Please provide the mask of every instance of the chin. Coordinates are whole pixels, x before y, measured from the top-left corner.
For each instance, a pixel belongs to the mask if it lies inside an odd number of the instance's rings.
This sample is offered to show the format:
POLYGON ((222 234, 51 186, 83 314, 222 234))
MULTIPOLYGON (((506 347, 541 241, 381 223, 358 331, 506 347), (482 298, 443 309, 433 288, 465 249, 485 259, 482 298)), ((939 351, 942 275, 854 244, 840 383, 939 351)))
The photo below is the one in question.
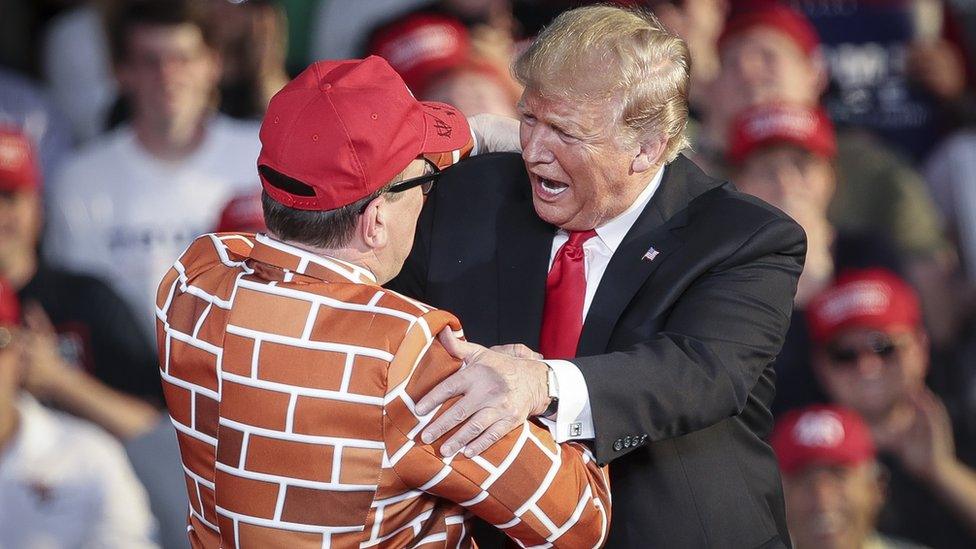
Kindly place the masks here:
POLYGON ((564 214, 560 210, 560 208, 556 207, 552 204, 541 200, 537 196, 533 195, 533 204, 535 212, 539 218, 546 222, 557 226, 561 226, 567 221, 564 214))

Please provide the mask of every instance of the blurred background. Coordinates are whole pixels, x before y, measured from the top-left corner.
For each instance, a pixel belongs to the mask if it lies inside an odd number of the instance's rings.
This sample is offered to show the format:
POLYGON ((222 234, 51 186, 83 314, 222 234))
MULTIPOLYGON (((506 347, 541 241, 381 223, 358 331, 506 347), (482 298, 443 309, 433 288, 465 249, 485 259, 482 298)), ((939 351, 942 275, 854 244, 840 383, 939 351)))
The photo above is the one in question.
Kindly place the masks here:
MULTIPOLYGON (((154 330, 157 281, 195 236, 209 231, 262 231, 260 188, 255 170, 259 122, 269 98, 313 60, 381 55, 392 64, 418 98, 453 103, 468 115, 488 112, 513 116, 521 90, 508 69, 515 56, 561 11, 593 2, 546 0, 0 0, 0 520, 0 547, 185 547, 186 490, 175 437, 162 403, 154 330)), ((778 362, 777 418, 788 418, 779 445, 794 543, 799 547, 976 547, 976 178, 976 0, 632 0, 607 3, 649 10, 688 43, 692 56, 690 150, 686 153, 705 170, 785 210, 807 231, 809 249, 786 344, 778 362)))

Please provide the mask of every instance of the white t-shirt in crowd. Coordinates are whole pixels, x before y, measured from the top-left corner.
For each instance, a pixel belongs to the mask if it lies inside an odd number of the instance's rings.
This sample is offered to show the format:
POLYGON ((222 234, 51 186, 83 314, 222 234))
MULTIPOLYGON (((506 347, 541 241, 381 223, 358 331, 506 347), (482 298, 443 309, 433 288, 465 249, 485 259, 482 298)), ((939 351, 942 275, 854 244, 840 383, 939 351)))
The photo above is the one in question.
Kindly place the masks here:
POLYGON ((44 243, 45 255, 52 264, 101 277, 125 299, 139 319, 146 335, 154 341, 155 293, 162 276, 196 236, 214 229, 222 209, 233 196, 259 188, 256 162, 260 147, 257 124, 216 116, 208 126, 206 136, 197 151, 178 161, 159 160, 143 149, 131 128, 124 126, 95 141, 68 160, 56 179, 49 195, 47 236, 44 243))
POLYGON ((155 526, 145 491, 137 479, 120 444, 113 438, 93 425, 67 415, 46 409, 31 397, 24 395, 17 406, 20 419, 17 433, 0 455, 0 548, 54 549, 68 547, 91 548, 140 548, 157 547, 152 538, 155 526))

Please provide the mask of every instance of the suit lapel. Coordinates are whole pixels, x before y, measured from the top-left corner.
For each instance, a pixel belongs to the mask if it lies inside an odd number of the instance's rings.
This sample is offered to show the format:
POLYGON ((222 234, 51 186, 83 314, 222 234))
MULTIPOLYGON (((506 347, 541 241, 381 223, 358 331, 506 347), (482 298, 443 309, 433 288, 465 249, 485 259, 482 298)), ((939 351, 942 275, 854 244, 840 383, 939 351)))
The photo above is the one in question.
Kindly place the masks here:
POLYGON ((530 196, 522 195, 519 199, 508 204, 501 214, 498 227, 499 328, 499 343, 522 343, 537 350, 545 295, 545 288, 552 243, 556 228, 540 219, 535 212, 530 196))
POLYGON ((689 168, 691 164, 685 157, 680 157, 666 167, 661 185, 613 255, 602 278, 587 315, 578 347, 577 356, 586 356, 604 353, 618 319, 644 283, 668 258, 671 253, 680 246, 680 240, 671 232, 685 224, 685 216, 680 213, 702 189, 692 188, 689 184, 689 168), (650 260, 644 257, 652 248, 657 252, 650 260))

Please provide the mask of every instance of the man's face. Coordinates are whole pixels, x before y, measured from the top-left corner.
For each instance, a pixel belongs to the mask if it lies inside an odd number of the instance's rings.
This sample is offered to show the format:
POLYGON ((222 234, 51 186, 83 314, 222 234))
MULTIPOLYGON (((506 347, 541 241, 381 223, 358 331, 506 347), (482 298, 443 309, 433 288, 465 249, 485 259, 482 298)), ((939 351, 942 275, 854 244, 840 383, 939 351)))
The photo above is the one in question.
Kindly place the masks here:
POLYGON ((748 107, 773 102, 782 102, 813 106, 818 100, 821 92, 820 76, 810 57, 790 38, 783 33, 768 27, 758 26, 730 39, 720 51, 720 69, 714 89, 715 105, 728 120, 748 107))
POLYGON ((174 120, 194 119, 207 112, 220 74, 216 54, 206 45, 200 28, 191 24, 174 25, 137 25, 129 31, 127 41, 129 52, 118 68, 119 81, 133 99, 136 118, 146 117, 159 123, 174 120))
POLYGON ((628 130, 619 121, 613 105, 609 103, 573 102, 563 98, 545 97, 533 90, 526 90, 518 104, 521 117, 520 137, 523 158, 529 174, 535 211, 543 220, 567 230, 587 230, 597 228, 627 209, 649 181, 652 173, 634 173, 632 165, 640 150, 640 145, 627 140, 628 130))
MULTIPOLYGON (((388 245, 383 253, 384 258, 383 264, 390 271, 386 273, 376 273, 378 277, 388 280, 393 278, 401 269, 412 248, 417 223, 424 201, 424 197, 420 187, 415 187, 399 193, 395 200, 386 200, 384 206, 387 215, 384 216, 388 233, 388 245)), ((410 163, 402 173, 404 180, 424 175, 427 168, 427 163, 420 159, 416 159, 410 163)))
POLYGON ((828 159, 793 146, 785 145, 777 145, 759 149, 748 156, 734 182, 739 190, 758 197, 771 204, 788 212, 798 207, 817 212, 825 216, 835 188, 835 174, 831 163, 828 159))
POLYGON ((927 368, 927 340, 922 331, 908 327, 893 327, 883 331, 865 328, 852 328, 842 331, 826 345, 815 351, 815 362, 816 370, 825 390, 835 403, 854 409, 869 420, 882 417, 896 405, 922 389, 927 368))
POLYGON ((877 514, 883 502, 883 490, 876 464, 872 461, 858 465, 810 466, 800 471, 783 476, 788 525, 795 546, 799 549, 861 549, 865 540, 873 531, 877 514))
POLYGON ((40 207, 37 192, 30 190, 9 191, 0 191, 0 269, 4 265, 17 260, 22 254, 33 254, 40 230, 41 222, 40 207))

